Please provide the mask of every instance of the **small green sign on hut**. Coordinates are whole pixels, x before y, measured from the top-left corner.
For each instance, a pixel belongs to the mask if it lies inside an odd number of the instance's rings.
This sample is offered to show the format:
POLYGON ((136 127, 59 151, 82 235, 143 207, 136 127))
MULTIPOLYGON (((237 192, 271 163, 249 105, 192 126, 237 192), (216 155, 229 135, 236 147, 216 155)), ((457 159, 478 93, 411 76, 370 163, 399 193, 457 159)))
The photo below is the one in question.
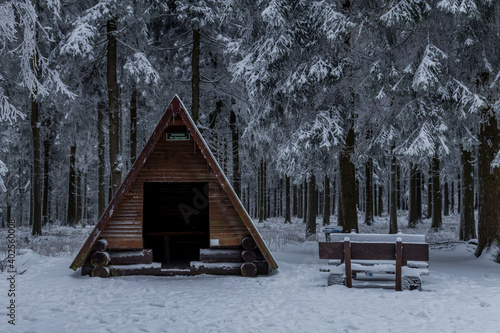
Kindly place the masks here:
POLYGON ((190 140, 190 134, 188 133, 166 133, 166 139, 169 140, 190 140))

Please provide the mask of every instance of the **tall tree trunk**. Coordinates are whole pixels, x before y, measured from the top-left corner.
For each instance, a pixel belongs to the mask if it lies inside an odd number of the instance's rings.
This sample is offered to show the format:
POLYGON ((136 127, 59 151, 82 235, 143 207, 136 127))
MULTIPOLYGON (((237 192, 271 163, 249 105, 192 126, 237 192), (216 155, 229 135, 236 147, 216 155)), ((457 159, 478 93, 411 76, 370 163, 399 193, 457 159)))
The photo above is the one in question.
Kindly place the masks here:
MULTIPOLYGON (((394 154, 391 161, 390 180, 390 205, 389 210, 390 212, 389 231, 390 234, 394 234, 398 232, 397 213, 397 207, 398 203, 397 196, 397 162, 396 157, 394 154)), ((394 150, 395 146, 393 143, 392 150, 394 150)))
POLYGON ((495 239, 500 241, 500 206, 499 202, 500 194, 500 168, 490 166, 500 148, 500 132, 496 118, 492 110, 488 109, 482 110, 483 122, 480 126, 479 138, 480 142, 478 153, 478 177, 479 193, 478 224, 478 245, 475 254, 478 258, 481 255, 484 249, 494 244, 495 239))
POLYGON ((340 156, 339 165, 341 185, 341 190, 343 222, 343 232, 349 232, 353 230, 359 231, 358 227, 356 203, 356 186, 355 167, 351 159, 354 153, 355 135, 353 123, 351 124, 347 134, 346 140, 340 156))
POLYGON ((137 90, 135 84, 132 89, 131 99, 130 106, 130 164, 133 165, 137 158, 137 90))
POLYGON ((402 204, 402 193, 401 188, 402 184, 401 179, 401 169, 399 165, 400 164, 397 164, 396 169, 396 181, 397 201, 397 209, 399 210, 403 209, 402 204))
POLYGON ((264 162, 265 161, 261 160, 259 171, 259 177, 258 181, 259 189, 258 191, 259 193, 258 197, 259 201, 258 210, 259 208, 259 222, 263 222, 264 220, 264 211, 265 213, 264 206, 264 189, 263 191, 264 183, 263 179, 264 169, 264 162))
POLYGON ((330 223, 330 214, 331 216, 330 205, 331 200, 330 193, 330 177, 326 175, 325 174, 324 185, 324 195, 323 216, 323 225, 329 225, 330 223))
POLYGON ((450 213, 452 214, 454 213, 455 203, 455 185, 454 187, 455 181, 451 181, 451 185, 450 202, 450 213))
POLYGON ((372 184, 373 176, 373 159, 369 158, 365 165, 365 180, 366 178, 365 187, 365 206, 366 204, 365 213, 365 224, 372 225, 373 221, 374 221, 373 217, 374 213, 373 194, 373 188, 372 184))
POLYGON ((106 202, 106 195, 107 181, 105 175, 106 169, 105 162, 106 164, 105 155, 105 148, 104 119, 105 105, 103 102, 99 102, 97 106, 98 114, 97 132, 98 136, 98 216, 100 217, 103 213, 105 208, 106 202))
POLYGON ((415 228, 418 220, 417 213, 417 204, 416 199, 417 189, 416 185, 417 181, 417 166, 410 162, 410 176, 409 199, 409 203, 408 226, 410 228, 415 228))
POLYGON ((309 206, 308 208, 308 197, 309 193, 308 188, 309 187, 308 184, 307 180, 304 180, 303 189, 303 198, 302 203, 303 201, 303 222, 304 224, 307 222, 309 206))
POLYGON ((21 226, 23 225, 23 210, 24 208, 23 201, 24 203, 22 191, 23 183, 23 174, 22 169, 21 162, 19 159, 18 164, 18 187, 19 191, 18 192, 19 212, 19 218, 18 225, 21 226))
POLYGON ((448 182, 445 182, 444 187, 444 201, 443 199, 444 209, 443 214, 444 216, 448 216, 450 215, 449 210, 450 206, 449 195, 449 187, 448 182))
POLYGON ((116 18, 111 18, 107 23, 107 80, 108 94, 109 116, 109 148, 110 162, 111 184, 111 192, 113 196, 118 189, 121 183, 122 171, 122 164, 123 162, 120 155, 120 127, 119 102, 117 74, 117 42, 116 38, 117 26, 117 22, 116 18))
POLYGON ((433 212, 432 206, 433 200, 432 196, 433 192, 432 185, 432 167, 431 165, 428 172, 427 191, 427 214, 426 218, 432 218, 432 210, 433 212))
POLYGON ((269 208, 268 210, 269 204, 268 196, 267 181, 267 162, 263 160, 263 167, 262 171, 263 175, 262 179, 263 183, 263 213, 264 219, 266 219, 270 216, 268 216, 269 208))
POLYGON ((431 228, 437 231, 437 230, 442 228, 442 201, 440 189, 440 161, 436 152, 432 160, 432 219, 431 228))
POLYGON ((423 176, 421 171, 417 167, 416 184, 416 213, 417 223, 421 222, 423 217, 422 212, 422 178, 423 176))
POLYGON ((342 152, 340 152, 339 155, 338 159, 339 163, 339 173, 338 177, 339 177, 338 185, 338 189, 337 218, 337 226, 342 226, 343 228, 344 222, 343 206, 342 201, 342 185, 340 167, 340 161, 342 157, 342 152))
POLYGON ((461 149, 461 154, 462 174, 461 178, 462 182, 462 196, 458 198, 463 202, 460 213, 460 231, 459 236, 460 240, 468 241, 468 240, 476 238, 475 220, 474 213, 474 168, 472 160, 472 153, 462 148, 461 149))
POLYGON ((197 28, 192 30, 193 36, 192 56, 191 60, 192 76, 192 117, 195 124, 197 123, 199 118, 200 98, 200 47, 201 39, 200 32, 197 28))
POLYGON ((76 211, 75 218, 76 224, 80 223, 82 218, 82 179, 81 174, 82 172, 77 167, 76 172, 76 189, 75 187, 76 195, 76 211))
MULTIPOLYGON (((42 235, 42 185, 41 155, 40 138, 39 109, 39 104, 37 100, 37 91, 32 92, 31 118, 32 140, 33 157, 32 178, 32 213, 33 211, 32 220, 32 235, 42 235)), ((38 56, 35 57, 37 60, 38 56)))
POLYGON ((67 215, 67 225, 71 226, 75 226, 77 221, 76 220, 76 200, 77 202, 76 195, 76 167, 75 163, 76 159, 75 160, 76 152, 76 146, 72 145, 70 148, 70 157, 69 180, 68 198, 67 215))
POLYGON ((381 185, 379 185, 379 191, 378 189, 379 194, 378 199, 379 212, 379 216, 382 216, 384 208, 383 201, 383 186, 381 185))
POLYGON ((290 178, 287 174, 286 176, 285 181, 285 223, 291 223, 291 204, 290 185, 290 178))
POLYGON ((50 148, 50 144, 49 133, 43 142, 44 150, 44 158, 43 181, 43 206, 42 211, 43 221, 43 225, 46 225, 49 220, 50 199, 49 194, 50 196, 49 173, 49 168, 50 148))
POLYGON ((312 173, 310 181, 309 179, 308 192, 307 213, 306 234, 306 238, 316 233, 316 227, 317 205, 316 181, 314 173, 313 175, 312 173))
MULTIPOLYGON (((462 182, 460 174, 458 174, 457 191, 457 199, 458 197, 457 204, 457 213, 460 214, 461 212, 462 194, 461 187, 462 182)), ((463 149, 462 147, 461 149, 463 149)))
POLYGON ((332 187, 330 192, 331 194, 331 207, 330 211, 332 213, 329 215, 335 215, 336 207, 336 202, 337 194, 336 196, 337 190, 337 180, 336 182, 337 177, 335 174, 332 180, 332 187))
POLYGON ((236 120, 236 115, 234 111, 235 110, 231 110, 230 117, 230 125, 232 141, 232 151, 233 161, 232 165, 233 169, 233 188, 238 197, 241 195, 241 175, 239 159, 239 133, 236 120))

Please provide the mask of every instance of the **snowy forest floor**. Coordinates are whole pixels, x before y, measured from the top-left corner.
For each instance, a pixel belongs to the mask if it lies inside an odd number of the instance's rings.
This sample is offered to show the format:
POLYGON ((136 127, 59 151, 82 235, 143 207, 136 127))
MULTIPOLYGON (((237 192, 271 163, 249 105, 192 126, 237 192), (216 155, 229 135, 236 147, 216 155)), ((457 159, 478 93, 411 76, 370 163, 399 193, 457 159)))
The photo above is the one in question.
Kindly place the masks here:
MULTIPOLYGON (((396 292, 392 289, 367 287, 349 289, 343 286, 327 286, 326 275, 318 271, 326 262, 318 259, 317 242, 304 239, 305 226, 299 218, 286 225, 278 218, 256 224, 281 268, 270 276, 252 278, 211 276, 175 277, 136 276, 105 279, 84 277, 68 268, 76 253, 92 229, 86 228, 46 227, 44 236, 32 238, 28 229, 22 228, 16 231, 19 251, 16 261, 18 272, 16 284, 16 326, 8 325, 6 315, 8 283, 6 270, 0 274, 1 311, 0 332, 261 332, 500 332, 500 265, 492 261, 497 249, 492 249, 477 260, 473 255, 474 245, 457 241, 458 216, 444 217, 443 230, 436 233, 429 231, 430 221, 426 220, 414 230, 403 228, 404 215, 399 217, 401 232, 424 233, 431 244, 429 276, 423 276, 423 291, 410 291, 396 292)), ((373 226, 360 225, 360 232, 386 233, 388 229, 388 218, 377 218, 373 226)), ((0 257, 5 258, 7 230, 0 230, 0 257)))

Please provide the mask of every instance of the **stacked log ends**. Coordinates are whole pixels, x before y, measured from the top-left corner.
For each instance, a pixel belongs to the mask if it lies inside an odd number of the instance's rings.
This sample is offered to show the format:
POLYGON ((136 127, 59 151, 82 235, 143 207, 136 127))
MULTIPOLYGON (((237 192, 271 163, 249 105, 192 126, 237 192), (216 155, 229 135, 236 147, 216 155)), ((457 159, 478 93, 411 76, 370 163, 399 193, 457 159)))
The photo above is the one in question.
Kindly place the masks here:
POLYGON ((93 277, 97 276, 98 277, 109 277, 110 275, 110 271, 108 267, 106 267, 109 263, 111 259, 110 253, 106 252, 98 251, 93 253, 90 261, 94 268, 92 271, 91 276, 93 277))
POLYGON ((93 254, 91 258, 91 264, 95 267, 103 267, 108 265, 111 259, 111 257, 108 252, 101 252, 100 251, 93 253, 93 254))
POLYGON ((241 266, 241 275, 245 277, 253 277, 257 275, 257 268, 255 264, 253 263, 243 263, 241 266))
POLYGON ((252 237, 248 236, 243 238, 241 244, 244 249, 250 251, 254 250, 257 246, 255 241, 252 237))
POLYGON ((247 263, 251 263, 255 261, 257 257, 256 253, 253 251, 243 250, 241 254, 241 259, 242 257, 243 261, 247 263))
POLYGON ((108 249, 108 243, 106 239, 99 239, 94 246, 94 251, 104 252, 105 251, 108 249))
POLYGON ((110 271, 108 267, 95 267, 92 271, 91 277, 97 277, 106 278, 110 276, 110 271))

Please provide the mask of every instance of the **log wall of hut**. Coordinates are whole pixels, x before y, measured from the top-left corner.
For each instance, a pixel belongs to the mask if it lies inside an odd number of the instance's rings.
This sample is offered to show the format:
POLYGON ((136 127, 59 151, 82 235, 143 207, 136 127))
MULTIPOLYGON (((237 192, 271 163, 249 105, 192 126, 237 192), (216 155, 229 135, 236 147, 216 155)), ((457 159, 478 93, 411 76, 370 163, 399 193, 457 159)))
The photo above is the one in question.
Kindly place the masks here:
POLYGON ((188 140, 167 140, 166 133, 184 133, 189 132, 181 120, 171 119, 167 128, 147 160, 128 192, 118 206, 114 208, 114 214, 100 236, 108 241, 110 249, 141 249, 145 247, 143 236, 144 188, 146 183, 199 183, 208 184, 209 190, 209 231, 210 247, 236 247, 240 246, 242 238, 248 235, 248 230, 219 183, 214 173, 205 159, 199 148, 192 138, 188 140))

